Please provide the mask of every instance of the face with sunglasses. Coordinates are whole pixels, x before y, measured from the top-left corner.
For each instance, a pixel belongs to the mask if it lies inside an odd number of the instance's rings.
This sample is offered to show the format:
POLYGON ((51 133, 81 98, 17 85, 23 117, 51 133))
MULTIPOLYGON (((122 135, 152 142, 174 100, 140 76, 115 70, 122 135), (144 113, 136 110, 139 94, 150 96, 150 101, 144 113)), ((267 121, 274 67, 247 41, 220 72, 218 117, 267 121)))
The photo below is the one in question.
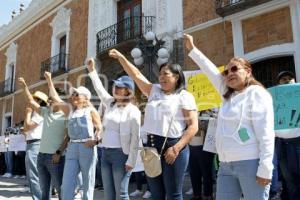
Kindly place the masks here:
POLYGON ((247 67, 242 65, 242 63, 236 62, 237 61, 233 62, 231 61, 225 68, 225 69, 222 73, 223 76, 225 80, 226 85, 231 88, 237 91, 240 91, 244 89, 247 85, 247 81, 250 76, 251 78, 251 69, 247 67))
POLYGON ((83 95, 78 94, 77 92, 73 92, 70 97, 69 99, 72 105, 76 107, 77 106, 81 104, 86 104, 87 100, 88 101, 86 97, 83 95))

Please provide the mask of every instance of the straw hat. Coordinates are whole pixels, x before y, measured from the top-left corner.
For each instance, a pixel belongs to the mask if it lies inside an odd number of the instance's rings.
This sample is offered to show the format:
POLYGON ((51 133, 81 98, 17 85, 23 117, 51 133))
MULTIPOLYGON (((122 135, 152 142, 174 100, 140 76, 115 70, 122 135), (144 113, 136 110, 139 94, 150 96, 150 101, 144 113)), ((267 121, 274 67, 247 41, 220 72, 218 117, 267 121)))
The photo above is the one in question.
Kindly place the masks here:
POLYGON ((45 102, 46 104, 48 101, 48 96, 44 93, 40 91, 36 91, 33 95, 34 98, 37 98, 45 102))

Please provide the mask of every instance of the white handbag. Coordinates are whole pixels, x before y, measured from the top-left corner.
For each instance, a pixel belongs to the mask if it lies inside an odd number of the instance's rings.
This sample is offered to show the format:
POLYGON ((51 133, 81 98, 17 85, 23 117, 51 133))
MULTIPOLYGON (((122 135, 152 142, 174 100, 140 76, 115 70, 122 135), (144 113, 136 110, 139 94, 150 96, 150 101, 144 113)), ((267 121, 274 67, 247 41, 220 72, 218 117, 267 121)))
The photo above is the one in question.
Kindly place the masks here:
POLYGON ((145 174, 149 177, 153 178, 158 176, 162 173, 161 158, 162 153, 165 147, 167 141, 167 137, 170 130, 171 125, 173 121, 173 117, 172 115, 171 121, 169 125, 168 131, 161 149, 160 155, 158 152, 156 148, 154 147, 143 147, 140 153, 144 166, 145 174))

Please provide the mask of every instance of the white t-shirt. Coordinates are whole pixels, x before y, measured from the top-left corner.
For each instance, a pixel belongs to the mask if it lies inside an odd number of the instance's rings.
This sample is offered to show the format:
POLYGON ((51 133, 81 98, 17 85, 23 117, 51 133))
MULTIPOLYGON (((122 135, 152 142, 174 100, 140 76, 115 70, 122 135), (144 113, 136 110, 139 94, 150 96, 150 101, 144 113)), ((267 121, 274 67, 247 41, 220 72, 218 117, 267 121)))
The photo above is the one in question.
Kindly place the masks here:
POLYGON ((103 125, 104 129, 102 141, 102 146, 108 148, 121 148, 120 133, 120 124, 122 115, 124 111, 125 107, 119 107, 115 104, 111 109, 107 109, 104 116, 103 125))
POLYGON ((183 133, 186 128, 186 124, 184 120, 182 109, 189 110, 197 110, 196 102, 192 94, 185 90, 182 90, 180 93, 166 94, 162 91, 159 84, 153 84, 148 100, 145 110, 145 115, 143 129, 145 132, 150 133, 156 135, 172 138, 177 138, 181 137, 183 133), (170 125, 170 130, 168 129, 170 125))
POLYGON ((43 126, 43 117, 38 114, 39 113, 33 112, 31 120, 38 125, 37 127, 29 131, 28 132, 26 135, 26 139, 27 141, 37 139, 41 139, 42 132, 43 126))

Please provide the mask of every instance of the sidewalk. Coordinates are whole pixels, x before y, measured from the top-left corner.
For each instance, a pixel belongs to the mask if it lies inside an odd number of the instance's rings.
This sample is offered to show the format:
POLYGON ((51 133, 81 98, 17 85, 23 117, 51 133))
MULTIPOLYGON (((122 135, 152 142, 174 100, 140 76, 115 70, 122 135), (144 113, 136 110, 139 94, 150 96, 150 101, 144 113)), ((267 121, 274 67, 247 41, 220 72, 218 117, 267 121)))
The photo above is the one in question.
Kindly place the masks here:
MULTIPOLYGON (((24 188, 26 181, 25 179, 17 179, 11 178, 9 179, 0 177, 0 200, 6 200, 10 199, 15 200, 30 200, 32 199, 29 193, 23 193, 21 192, 24 188)), ((95 200, 103 200, 104 196, 103 191, 95 190, 94 197, 95 200)), ((190 186, 189 176, 186 176, 184 187, 184 192, 188 190, 190 186)), ((130 184, 129 191, 131 192, 135 190, 135 184, 130 184)), ((143 198, 140 197, 136 198, 129 198, 132 200, 143 200, 141 199, 143 198)), ((191 196, 185 196, 184 199, 186 200, 190 199, 191 196)), ((51 198, 54 200, 58 200, 58 198, 51 198)))

